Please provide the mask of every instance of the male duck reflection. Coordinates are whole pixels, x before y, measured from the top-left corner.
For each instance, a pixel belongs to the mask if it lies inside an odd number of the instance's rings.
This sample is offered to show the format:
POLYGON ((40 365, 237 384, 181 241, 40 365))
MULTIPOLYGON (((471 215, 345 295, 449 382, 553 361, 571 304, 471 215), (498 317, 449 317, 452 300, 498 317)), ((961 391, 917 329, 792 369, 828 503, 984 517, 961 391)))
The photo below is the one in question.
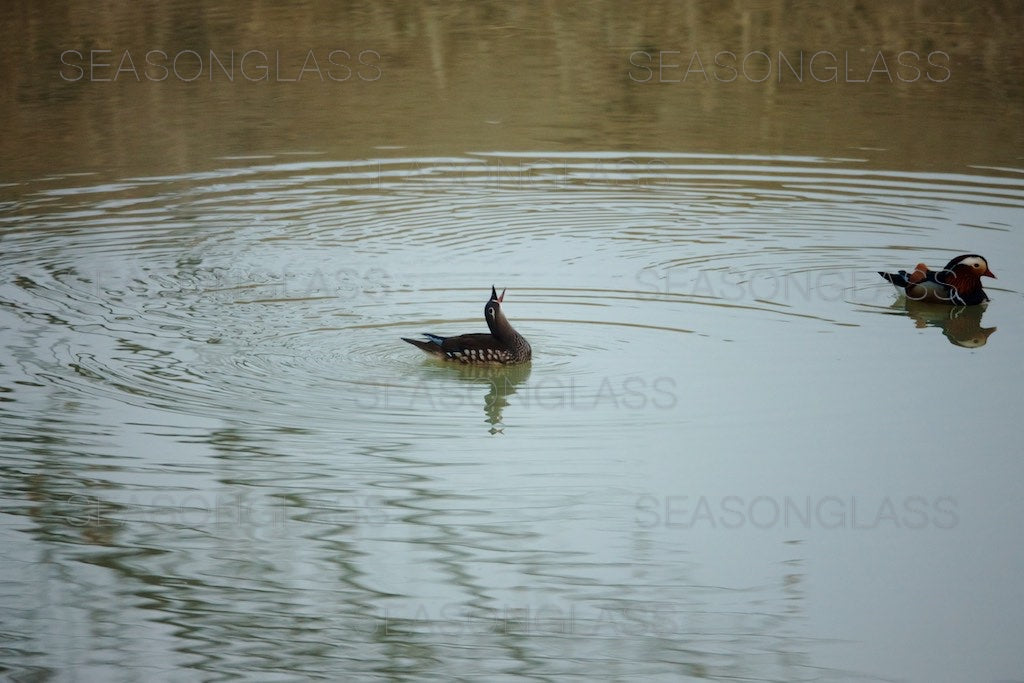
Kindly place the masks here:
POLYGON ((893 273, 878 272, 882 277, 904 292, 908 300, 930 303, 937 303, 958 306, 972 306, 989 301, 981 283, 981 276, 996 277, 991 271, 985 258, 976 254, 967 254, 953 258, 941 271, 931 271, 922 263, 917 265, 914 271, 910 273, 904 270, 893 273))
POLYGON ((529 362, 532 356, 532 349, 527 340, 513 328, 502 312, 501 305, 506 290, 499 296, 492 284, 492 294, 485 307, 485 317, 490 333, 474 333, 448 337, 425 333, 426 341, 406 338, 401 339, 433 355, 444 359, 467 364, 499 364, 508 365, 529 362))
POLYGON ((986 310, 986 306, 953 306, 923 303, 908 300, 904 302, 897 302, 892 306, 893 310, 901 312, 913 320, 916 328, 923 329, 929 327, 939 328, 950 343, 960 347, 972 349, 984 346, 997 327, 982 327, 982 318, 986 310))

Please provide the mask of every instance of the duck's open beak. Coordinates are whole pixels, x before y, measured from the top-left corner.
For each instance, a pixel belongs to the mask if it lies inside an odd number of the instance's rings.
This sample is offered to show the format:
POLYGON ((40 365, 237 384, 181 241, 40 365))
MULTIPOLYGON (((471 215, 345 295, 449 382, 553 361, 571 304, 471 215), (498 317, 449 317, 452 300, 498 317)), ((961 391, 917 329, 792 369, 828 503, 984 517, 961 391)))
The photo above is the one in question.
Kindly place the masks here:
POLYGON ((995 275, 991 271, 990 269, 986 269, 986 271, 981 275, 990 277, 994 279, 997 279, 995 275))
POLYGON ((499 296, 496 291, 495 287, 492 284, 492 291, 491 300, 501 303, 505 294, 505 288, 500 296, 499 296))

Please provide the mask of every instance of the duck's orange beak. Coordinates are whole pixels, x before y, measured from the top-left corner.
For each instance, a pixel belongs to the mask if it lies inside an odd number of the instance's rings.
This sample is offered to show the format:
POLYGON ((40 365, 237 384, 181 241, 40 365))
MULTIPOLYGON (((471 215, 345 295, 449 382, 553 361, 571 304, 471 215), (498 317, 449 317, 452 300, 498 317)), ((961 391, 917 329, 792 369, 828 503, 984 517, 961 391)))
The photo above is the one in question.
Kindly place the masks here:
POLYGON ((502 303, 504 295, 507 290, 505 289, 504 288, 501 294, 497 299, 498 303, 502 303))
POLYGON ((995 275, 991 271, 990 269, 986 269, 986 271, 981 275, 990 277, 994 279, 997 279, 995 275))

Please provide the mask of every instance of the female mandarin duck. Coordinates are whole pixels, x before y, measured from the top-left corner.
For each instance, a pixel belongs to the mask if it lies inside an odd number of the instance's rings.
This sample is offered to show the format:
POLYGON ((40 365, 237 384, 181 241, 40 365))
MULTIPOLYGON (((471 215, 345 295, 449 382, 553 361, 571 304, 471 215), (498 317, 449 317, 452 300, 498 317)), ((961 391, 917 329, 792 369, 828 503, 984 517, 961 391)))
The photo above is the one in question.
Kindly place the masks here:
POLYGON ((912 273, 901 270, 897 273, 878 272, 882 277, 903 291, 909 300, 960 306, 971 306, 989 301, 981 283, 981 276, 996 277, 991 271, 985 258, 976 254, 968 254, 953 258, 941 271, 931 271, 923 264, 918 264, 912 273))
POLYGON ((492 294, 485 307, 485 317, 490 333, 476 333, 447 337, 425 333, 426 341, 403 338, 403 340, 433 355, 449 360, 467 364, 516 364, 530 361, 532 356, 531 346, 526 339, 513 328, 502 312, 501 307, 505 291, 499 296, 492 285, 492 294))

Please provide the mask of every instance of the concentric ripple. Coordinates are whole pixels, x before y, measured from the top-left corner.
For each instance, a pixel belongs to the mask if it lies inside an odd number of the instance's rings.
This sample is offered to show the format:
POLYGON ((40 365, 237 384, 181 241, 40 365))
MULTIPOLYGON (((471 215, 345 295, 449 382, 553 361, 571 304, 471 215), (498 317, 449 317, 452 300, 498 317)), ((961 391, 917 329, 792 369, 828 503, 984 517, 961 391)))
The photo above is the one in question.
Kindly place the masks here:
MULTIPOLYGON (((912 265, 921 253, 940 260, 964 251, 1003 253, 1002 239, 1024 206, 1024 183, 1018 170, 981 169, 987 174, 887 173, 856 159, 678 154, 545 154, 480 153, 460 157, 375 159, 352 162, 259 160, 209 173, 90 183, 90 177, 49 178, 5 205, 0 217, 4 251, 0 292, 2 326, 23 378, 118 402, 235 421, 430 437, 476 422, 495 430, 525 414, 543 415, 559 405, 558 419, 610 430, 601 406, 670 404, 680 396, 681 347, 724 341, 755 343, 761 335, 830 331, 863 323, 863 313, 887 308, 893 297, 873 273, 879 268, 912 265), (432 362, 398 338, 427 331, 443 334, 483 330, 482 309, 491 284, 509 288, 505 311, 532 342, 537 356, 529 371, 451 368, 432 362)), ((667 412, 637 411, 637 420, 668 419, 667 412)))

